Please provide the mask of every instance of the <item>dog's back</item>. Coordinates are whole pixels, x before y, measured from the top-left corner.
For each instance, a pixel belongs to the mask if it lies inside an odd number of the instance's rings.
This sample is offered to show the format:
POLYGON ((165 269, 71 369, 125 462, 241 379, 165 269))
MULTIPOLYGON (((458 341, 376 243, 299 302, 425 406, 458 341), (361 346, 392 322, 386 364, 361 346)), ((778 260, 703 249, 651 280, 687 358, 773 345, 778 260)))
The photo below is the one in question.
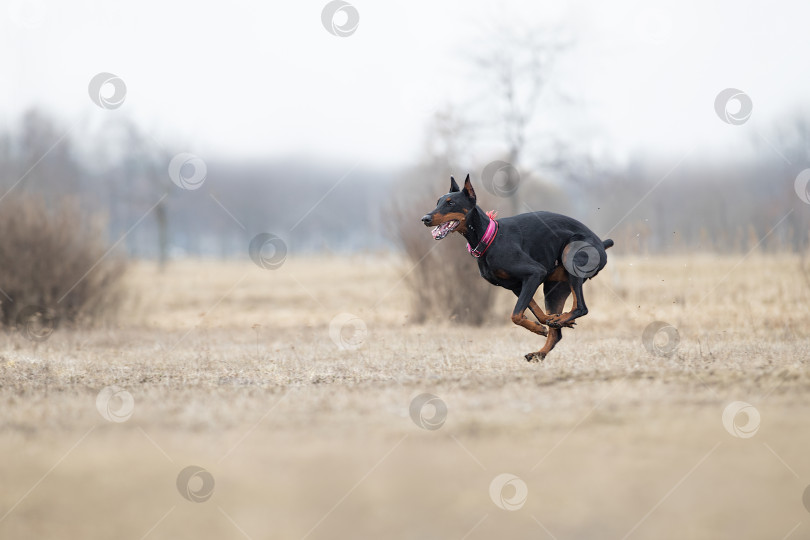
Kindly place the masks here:
POLYGON ((536 261, 554 261, 558 264, 561 259, 563 248, 572 242, 582 242, 584 246, 592 246, 600 255, 599 271, 605 265, 607 259, 605 250, 615 244, 610 239, 603 241, 592 231, 580 221, 565 215, 544 211, 536 211, 498 220, 501 226, 515 233, 515 238, 519 238, 521 249, 536 261))

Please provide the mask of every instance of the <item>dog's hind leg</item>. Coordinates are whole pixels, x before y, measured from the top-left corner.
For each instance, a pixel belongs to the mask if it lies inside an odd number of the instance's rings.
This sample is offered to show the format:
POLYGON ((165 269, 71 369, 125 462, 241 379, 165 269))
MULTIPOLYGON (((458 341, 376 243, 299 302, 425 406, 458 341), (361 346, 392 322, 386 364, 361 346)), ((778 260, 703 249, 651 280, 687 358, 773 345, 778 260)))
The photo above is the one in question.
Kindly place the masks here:
MULTIPOLYGON (((562 326, 570 326, 574 324, 574 320, 587 314, 588 310, 583 295, 583 288, 584 278, 570 275, 568 284, 560 283, 561 286, 568 285, 571 293, 573 293, 574 299, 571 311, 566 313, 551 315, 546 323, 552 328, 558 328, 562 326)), ((561 311, 565 306, 560 306, 561 311)))
POLYGON ((612 241, 608 244, 603 245, 601 241, 597 243, 587 240, 577 240, 565 246, 561 258, 567 271, 567 280, 570 291, 575 296, 572 308, 568 313, 556 312, 550 316, 546 323, 550 327, 573 327, 575 320, 587 314, 588 312, 583 293, 583 285, 586 280, 595 276, 607 263, 606 247, 612 246, 612 241))
MULTIPOLYGON (((546 310, 550 313, 558 312, 563 310, 567 299, 570 293, 570 289, 565 282, 548 282, 544 284, 544 290, 546 310)), ((526 354, 527 361, 536 362, 544 359, 562 338, 562 329, 558 327, 549 327, 546 342, 541 350, 534 353, 526 354)))

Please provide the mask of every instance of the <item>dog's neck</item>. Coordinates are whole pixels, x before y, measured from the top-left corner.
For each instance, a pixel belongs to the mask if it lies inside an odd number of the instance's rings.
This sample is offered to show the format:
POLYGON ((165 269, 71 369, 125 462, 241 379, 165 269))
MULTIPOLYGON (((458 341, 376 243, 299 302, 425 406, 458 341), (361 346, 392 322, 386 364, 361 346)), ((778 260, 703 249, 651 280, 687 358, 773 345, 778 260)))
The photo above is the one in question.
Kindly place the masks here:
POLYGON ((487 228, 490 222, 490 219, 482 209, 476 205, 467 215, 465 221, 466 229, 463 235, 471 247, 475 247, 480 243, 487 228))

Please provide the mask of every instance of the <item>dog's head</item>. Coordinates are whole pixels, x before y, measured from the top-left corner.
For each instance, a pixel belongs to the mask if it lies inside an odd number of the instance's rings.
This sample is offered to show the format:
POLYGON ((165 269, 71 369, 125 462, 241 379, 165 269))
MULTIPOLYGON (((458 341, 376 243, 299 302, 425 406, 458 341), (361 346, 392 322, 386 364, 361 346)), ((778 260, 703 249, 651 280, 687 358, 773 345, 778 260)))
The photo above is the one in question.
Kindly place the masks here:
POLYGON ((466 221, 468 214, 476 207, 476 196, 468 174, 465 180, 464 186, 461 190, 452 176, 449 193, 440 197, 434 210, 422 217, 422 221, 426 226, 433 227, 432 235, 435 240, 441 240, 453 231, 463 233, 467 231, 466 221))

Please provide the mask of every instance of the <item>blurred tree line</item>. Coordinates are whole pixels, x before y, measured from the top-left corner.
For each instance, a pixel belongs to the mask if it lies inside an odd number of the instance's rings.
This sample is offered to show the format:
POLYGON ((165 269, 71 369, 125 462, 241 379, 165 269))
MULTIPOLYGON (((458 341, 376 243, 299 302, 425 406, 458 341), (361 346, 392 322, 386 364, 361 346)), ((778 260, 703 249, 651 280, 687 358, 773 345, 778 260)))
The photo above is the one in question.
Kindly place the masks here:
POLYGON ((91 130, 85 126, 64 127, 57 119, 37 110, 26 112, 17 123, 0 133, 0 196, 8 191, 37 193, 52 202, 76 195, 85 213, 105 215, 111 242, 123 237, 127 253, 135 257, 156 258, 191 256, 216 257, 245 257, 249 240, 260 232, 272 232, 284 238, 293 253, 324 252, 343 253, 400 249, 401 245, 391 242, 391 199, 406 200, 400 187, 413 194, 425 193, 404 210, 417 234, 425 234, 418 220, 447 188, 449 174, 471 174, 481 196, 502 215, 540 209, 565 212, 589 224, 598 234, 616 239, 616 251, 656 253, 678 251, 744 252, 750 249, 802 251, 809 245, 810 209, 795 193, 794 180, 800 171, 810 166, 810 120, 798 114, 779 125, 769 138, 780 151, 776 153, 769 144, 752 142, 753 151, 732 161, 722 162, 691 156, 681 164, 640 158, 624 166, 596 162, 587 156, 570 156, 559 150, 552 167, 538 173, 523 165, 513 198, 489 195, 481 185, 481 172, 490 160, 509 155, 471 158, 470 128, 452 110, 438 114, 426 137, 424 159, 408 170, 380 171, 291 160, 251 163, 204 156, 208 175, 199 190, 182 190, 169 179, 168 164, 175 152, 164 149, 132 122, 109 123, 91 130))
MULTIPOLYGON (((249 241, 256 234, 269 231, 282 237, 293 252, 353 252, 386 249, 388 245, 380 219, 380 203, 390 182, 385 176, 372 170, 351 169, 351 164, 328 166, 308 161, 289 160, 248 162, 201 155, 208 172, 199 189, 185 190, 172 183, 168 170, 171 158, 182 150, 162 147, 146 132, 130 121, 109 122, 99 126, 75 125, 71 128, 41 110, 31 110, 0 134, 0 197, 7 193, 41 195, 52 207, 67 197, 76 197, 86 215, 101 215, 106 221, 110 243, 120 240, 130 257, 164 260, 171 257, 247 257, 249 241)), ((0 212, 5 201, 0 198, 0 212)))

